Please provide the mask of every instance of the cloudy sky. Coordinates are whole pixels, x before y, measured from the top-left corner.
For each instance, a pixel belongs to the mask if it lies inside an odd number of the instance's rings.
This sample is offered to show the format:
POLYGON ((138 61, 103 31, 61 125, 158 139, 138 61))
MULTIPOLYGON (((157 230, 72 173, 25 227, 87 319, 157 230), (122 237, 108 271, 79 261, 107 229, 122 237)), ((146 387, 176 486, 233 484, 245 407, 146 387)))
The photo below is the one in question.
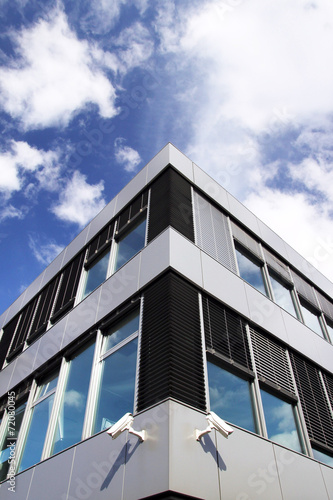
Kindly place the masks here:
POLYGON ((167 142, 171 142, 211 175, 333 281, 333 63, 333 4, 331 0, 223 0, 0 0, 0 120, 1 134, 0 165, 0 249, 1 255, 0 314, 18 296, 87 223, 167 142))

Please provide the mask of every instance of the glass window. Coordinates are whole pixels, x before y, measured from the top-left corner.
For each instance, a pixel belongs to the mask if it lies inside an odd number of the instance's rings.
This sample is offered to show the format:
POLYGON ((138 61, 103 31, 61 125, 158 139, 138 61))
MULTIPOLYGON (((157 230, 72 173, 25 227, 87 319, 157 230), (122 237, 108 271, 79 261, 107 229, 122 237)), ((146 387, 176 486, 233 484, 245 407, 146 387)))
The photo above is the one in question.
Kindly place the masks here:
POLYGON ((140 220, 132 227, 130 231, 120 238, 117 243, 117 249, 115 265, 115 271, 119 269, 122 266, 138 252, 143 248, 145 244, 146 224, 146 218, 142 220, 140 217, 140 220))
POLYGON ((16 406, 15 411, 15 417, 13 421, 8 421, 7 430, 4 440, 2 444, 0 455, 0 481, 4 480, 6 479, 10 464, 8 460, 13 457, 17 439, 20 429, 26 405, 26 401, 16 406))
POLYGON ((247 252, 243 251, 240 247, 236 247, 236 252, 239 271, 241 277, 250 284, 262 293, 267 295, 262 269, 262 267, 254 258, 252 259, 247 252))
POLYGON ((323 332, 320 325, 319 316, 312 311, 311 308, 301 301, 301 309, 305 325, 307 326, 320 335, 323 336, 323 332))
POLYGON ((256 432, 252 400, 249 382, 229 372, 210 362, 207 363, 208 370, 208 374, 210 401, 210 409, 219 415, 223 419, 253 432, 256 432))
POLYGON ((33 465, 41 460, 45 438, 47 431, 51 414, 58 377, 58 372, 52 374, 49 378, 38 387, 37 392, 31 413, 31 417, 20 465, 19 471, 23 470, 33 465))
POLYGON ((84 299, 88 295, 94 290, 102 283, 106 280, 107 276, 108 266, 109 262, 110 250, 109 250, 97 260, 87 272, 87 273, 83 297, 84 299))
POLYGON ((133 411, 136 367, 137 355, 137 339, 133 340, 103 360, 102 372, 102 376, 100 384, 94 430, 95 433, 107 428, 114 424, 118 420, 126 413, 133 411))
POLYGON ((333 457, 322 451, 316 450, 318 449, 313 448, 313 454, 315 459, 320 461, 332 467, 333 467, 333 457))
POLYGON ((119 419, 125 413, 133 411, 134 401, 138 338, 133 335, 137 334, 139 326, 139 311, 136 310, 123 320, 115 324, 109 331, 104 341, 100 383, 97 401, 94 428, 94 432, 98 432, 109 427, 119 419), (127 338, 130 340, 126 343, 122 343, 117 350, 117 346, 127 338))
POLYGON ((331 342, 333 342, 333 322, 329 320, 325 317, 327 329, 331 342))
POLYGON ((66 385, 57 420, 55 434, 51 454, 57 453, 81 440, 87 399, 95 344, 91 344, 82 352, 76 355, 70 362, 69 370, 66 385))
POLYGON ((294 450, 302 453, 302 449, 296 424, 293 405, 261 389, 261 395, 264 412, 267 431, 269 439, 294 450))
POLYGON ((275 302, 281 307, 291 314, 296 316, 295 308, 294 305, 291 294, 291 290, 288 287, 275 277, 275 275, 269 271, 270 278, 274 297, 275 302))

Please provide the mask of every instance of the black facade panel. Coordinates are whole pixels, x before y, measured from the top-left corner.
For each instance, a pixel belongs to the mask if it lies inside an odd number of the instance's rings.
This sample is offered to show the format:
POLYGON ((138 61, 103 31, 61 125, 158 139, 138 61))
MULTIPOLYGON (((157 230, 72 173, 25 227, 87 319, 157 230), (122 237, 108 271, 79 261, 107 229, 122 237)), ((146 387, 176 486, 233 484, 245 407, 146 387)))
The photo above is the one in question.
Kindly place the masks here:
POLYGON ((58 276, 50 282, 44 289, 40 294, 39 299, 30 331, 28 338, 28 341, 32 341, 42 334, 46 329, 49 320, 51 315, 51 312, 57 290, 59 282, 60 277, 58 276))
POLYGON ((203 296, 203 311, 206 348, 215 351, 223 356, 232 363, 237 363, 247 369, 252 371, 252 364, 246 332, 245 321, 238 315, 210 297, 203 296))
POLYGON ((328 447, 333 450, 333 435, 332 418, 318 369, 305 359, 295 353, 291 353, 291 359, 297 386, 306 425, 310 439, 316 442, 328 447))
POLYGON ((138 412, 167 398, 173 398, 202 410, 206 410, 203 361, 199 311, 198 294, 195 288, 174 273, 170 272, 159 279, 145 291, 143 312, 138 397, 138 412))
POLYGON ((191 186, 189 182, 169 166, 152 184, 151 189, 150 212, 148 235, 148 243, 169 226, 171 226, 193 242, 194 242, 194 234, 193 215, 191 195, 191 186))

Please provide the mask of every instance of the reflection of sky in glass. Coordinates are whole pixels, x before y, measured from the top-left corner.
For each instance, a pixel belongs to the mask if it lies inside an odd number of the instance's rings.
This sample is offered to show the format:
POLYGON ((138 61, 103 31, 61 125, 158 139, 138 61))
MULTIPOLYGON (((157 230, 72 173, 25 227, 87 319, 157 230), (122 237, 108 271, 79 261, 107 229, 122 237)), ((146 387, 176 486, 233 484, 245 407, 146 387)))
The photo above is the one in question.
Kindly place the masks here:
POLYGON ((144 247, 145 242, 146 218, 136 224, 129 233, 126 234, 123 238, 119 240, 117 247, 117 255, 116 259, 115 270, 119 269, 123 265, 132 257, 144 247))
POLYGON ((137 353, 137 338, 136 338, 106 358, 103 362, 103 367, 102 378, 99 392, 97 409, 94 428, 94 432, 98 432, 110 426, 126 413, 133 411, 137 353))
POLYGON ((86 284, 84 294, 83 296, 85 297, 98 287, 102 283, 104 282, 107 276, 107 272, 110 252, 109 251, 101 258, 88 270, 86 284))
POLYGON ((8 460, 11 458, 10 454, 14 451, 16 444, 15 438, 17 438, 21 425, 26 405, 26 401, 24 403, 16 407, 15 414, 15 425, 8 425, 8 429, 3 442, 2 450, 0 453, 0 481, 5 480, 9 469, 9 464, 8 460), (13 446, 9 447, 7 446, 9 443, 13 443, 13 446))
POLYGON ((332 457, 325 453, 320 451, 313 448, 313 452, 314 458, 332 467, 333 467, 333 457, 332 457))
POLYGON ((292 299, 289 289, 277 280, 270 274, 271 283, 273 291, 275 302, 280 306, 291 314, 295 316, 295 310, 292 299))
POLYGON ((134 312, 129 315, 123 320, 117 323, 108 331, 108 335, 105 340, 104 353, 110 349, 117 344, 139 329, 139 310, 135 310, 134 312))
POLYGON ((60 409, 57 422, 55 437, 52 453, 56 453, 80 441, 81 440, 84 417, 89 385, 94 349, 94 344, 92 344, 77 356, 70 361, 69 374, 67 380, 64 397, 60 409))
POLYGON ((207 362, 208 372, 209 387, 210 401, 210 409, 218 414, 223 419, 256 433, 254 421, 249 382, 240 378, 233 374, 211 363, 207 362))
POLYGON ((292 405, 284 401, 261 389, 261 395, 263 406, 268 437, 269 439, 296 451, 302 452, 301 446, 296 426, 294 414, 292 405))
POLYGON ((319 335, 323 336, 323 333, 321 329, 318 316, 315 314, 302 304, 301 305, 301 309, 305 324, 319 335))
POLYGON ((240 275, 242 278, 261 292, 266 295, 266 290, 264 285, 262 273, 261 269, 259 265, 252 261, 238 249, 236 247, 236 252, 238 264, 240 275))

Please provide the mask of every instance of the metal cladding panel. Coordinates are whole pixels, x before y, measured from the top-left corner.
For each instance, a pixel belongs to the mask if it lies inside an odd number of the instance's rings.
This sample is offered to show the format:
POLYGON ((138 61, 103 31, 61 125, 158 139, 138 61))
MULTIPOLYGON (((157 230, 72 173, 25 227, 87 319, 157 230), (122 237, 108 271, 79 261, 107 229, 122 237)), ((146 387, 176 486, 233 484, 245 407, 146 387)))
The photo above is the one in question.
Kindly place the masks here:
POLYGON ((137 408, 140 411, 167 398, 173 398, 202 410, 206 410, 203 358, 200 325, 198 293, 195 288, 186 282, 176 274, 169 272, 153 283, 144 293, 144 303, 140 357, 137 408))
POLYGON ((295 391, 290 366, 288 361, 286 349, 272 340, 262 333, 252 328, 250 328, 251 337, 256 367, 259 378, 263 381, 271 382, 277 386, 277 388, 281 388, 295 395, 295 391))
POLYGON ((194 193, 194 210, 196 237, 196 243, 200 248, 226 267, 235 273, 237 272, 233 248, 232 240, 229 228, 227 216, 211 204, 207 199, 195 192, 194 193))
POLYGON ((291 353, 291 359, 299 395, 309 437, 316 442, 328 447, 333 450, 333 434, 332 417, 328 403, 320 377, 318 369, 309 362, 295 353, 291 353))
POLYGON ((206 343, 206 347, 213 350, 226 357, 229 361, 237 363, 252 371, 252 365, 248 343, 246 332, 245 322, 241 317, 213 299, 209 297, 203 297, 203 306, 204 326, 206 343))
POLYGON ((148 243, 169 226, 171 226, 193 242, 194 242, 194 232, 191 193, 191 184, 173 169, 169 167, 153 182, 151 188, 150 211, 148 230, 148 243))

